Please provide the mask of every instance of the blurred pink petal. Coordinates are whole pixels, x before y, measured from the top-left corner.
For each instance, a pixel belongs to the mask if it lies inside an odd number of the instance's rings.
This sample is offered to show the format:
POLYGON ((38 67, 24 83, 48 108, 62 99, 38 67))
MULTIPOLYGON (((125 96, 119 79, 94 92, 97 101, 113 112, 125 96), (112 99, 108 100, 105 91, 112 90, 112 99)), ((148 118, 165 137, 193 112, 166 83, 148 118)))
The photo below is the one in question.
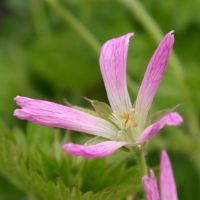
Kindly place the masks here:
POLYGON ((150 177, 146 176, 144 176, 142 177, 142 181, 144 188, 146 194, 147 200, 159 200, 159 192, 157 182, 153 171, 151 169, 150 173, 150 177))
POLYGON ((165 71, 172 48, 173 47, 174 39, 173 31, 172 31, 165 35, 152 57, 148 65, 141 85, 139 90, 138 95, 136 102, 136 111, 139 120, 145 122, 147 115, 152 103, 154 97, 159 86, 161 80, 165 71))
POLYGON ((108 97, 110 104, 114 112, 115 111, 121 113, 125 113, 128 109, 132 108, 132 106, 128 92, 127 88, 126 77, 126 65, 128 50, 128 46, 130 37, 133 36, 133 33, 129 33, 120 37, 109 40, 104 44, 101 50, 99 62, 100 62, 100 67, 108 97))
POLYGON ((147 200, 178 200, 176 188, 176 185, 174 179, 171 163, 166 151, 163 150, 161 154, 160 171, 160 194, 159 192, 155 176, 153 171, 151 169, 150 173, 150 177, 146 176, 144 176, 142 177, 142 181, 147 198, 147 200))
POLYGON ((166 151, 163 150, 161 154, 160 171, 160 188, 161 200, 178 200, 176 189, 176 185, 174 179, 171 163, 168 156, 166 151))
POLYGON ((100 118, 87 113, 82 112, 78 110, 68 107, 54 103, 42 100, 31 99, 31 98, 16 96, 15 100, 18 105, 22 107, 21 109, 16 109, 14 112, 14 116, 21 119, 26 120, 46 126, 55 127, 84 132, 94 135, 103 137, 111 139, 114 138, 117 130, 112 124, 100 118))
POLYGON ((94 145, 90 145, 86 146, 87 145, 81 145, 70 143, 64 145, 63 148, 65 151, 71 154, 76 156, 80 156, 88 158, 92 158, 103 157, 112 153, 127 143, 123 142, 107 141, 106 141, 107 142, 102 142, 94 145))
POLYGON ((142 143, 154 136, 158 133, 160 129, 161 129, 165 126, 177 126, 182 123, 183 119, 182 118, 178 113, 174 112, 171 112, 161 117, 161 119, 160 119, 151 125, 146 128, 138 138, 136 143, 142 143))

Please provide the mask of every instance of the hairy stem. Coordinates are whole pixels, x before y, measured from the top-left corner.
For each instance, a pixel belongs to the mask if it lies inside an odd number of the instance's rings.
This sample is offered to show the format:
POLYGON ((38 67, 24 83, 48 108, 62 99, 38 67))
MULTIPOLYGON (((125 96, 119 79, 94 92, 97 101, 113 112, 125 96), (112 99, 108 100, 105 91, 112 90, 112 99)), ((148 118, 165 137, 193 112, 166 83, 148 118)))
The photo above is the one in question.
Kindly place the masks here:
POLYGON ((146 162, 145 155, 143 148, 140 148, 137 152, 137 159, 140 170, 141 176, 147 175, 148 172, 146 171, 148 170, 146 162))

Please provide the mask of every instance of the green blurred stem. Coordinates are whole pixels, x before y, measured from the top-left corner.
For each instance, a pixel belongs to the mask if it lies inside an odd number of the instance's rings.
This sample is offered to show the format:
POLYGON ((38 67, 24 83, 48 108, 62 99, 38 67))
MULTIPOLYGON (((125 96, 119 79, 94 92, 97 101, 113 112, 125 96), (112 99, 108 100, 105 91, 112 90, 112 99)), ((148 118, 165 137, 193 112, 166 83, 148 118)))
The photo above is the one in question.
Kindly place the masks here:
MULTIPOLYGON (((186 84, 184 72, 182 68, 181 64, 179 60, 174 52, 173 51, 171 56, 170 63, 170 64, 173 68, 174 74, 180 89, 181 89, 181 93, 183 97, 186 101, 186 111, 188 116, 188 121, 190 132, 196 136, 198 133, 199 127, 198 123, 198 119, 196 115, 196 112, 191 100, 189 90, 186 84)), ((161 30, 149 13, 146 10, 142 4, 139 0, 118 0, 125 6, 126 6, 137 19, 150 34, 153 39, 154 39, 156 43, 160 43, 159 42, 163 36, 163 34, 161 30)))
POLYGON ((137 154, 137 159, 141 175, 142 176, 147 175, 148 171, 147 173, 147 166, 146 162, 145 155, 143 148, 141 148, 137 151, 136 156, 137 154))
POLYGON ((97 54, 99 53, 100 45, 90 32, 86 29, 84 25, 77 19, 73 15, 66 7, 64 8, 58 1, 54 0, 44 0, 47 2, 65 19, 76 31, 91 47, 97 54))
POLYGON ((50 30, 48 26, 47 19, 45 12, 44 5, 43 5, 44 3, 39 0, 29 0, 29 5, 30 13, 32 18, 34 29, 35 27, 36 34, 37 34, 39 39, 42 39, 45 35, 45 39, 49 34, 50 36, 50 30))

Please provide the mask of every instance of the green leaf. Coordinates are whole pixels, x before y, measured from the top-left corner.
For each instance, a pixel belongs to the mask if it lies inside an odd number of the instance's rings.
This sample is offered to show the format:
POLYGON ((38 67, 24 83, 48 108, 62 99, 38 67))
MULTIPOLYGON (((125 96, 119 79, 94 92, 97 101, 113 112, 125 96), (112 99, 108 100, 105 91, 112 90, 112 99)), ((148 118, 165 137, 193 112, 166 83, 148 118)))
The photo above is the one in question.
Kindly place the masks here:
POLYGON ((112 156, 105 159, 101 159, 89 160, 68 155, 61 151, 58 160, 57 152, 54 152, 54 142, 56 139, 58 133, 53 129, 32 124, 28 125, 27 132, 26 134, 16 128, 14 133, 8 129, 2 124, 0 124, 0 155, 1 159, 0 166, 0 173, 20 190, 33 199, 51 200, 80 199, 87 200, 106 199, 110 200, 113 199, 120 200, 130 194, 132 190, 133 178, 137 176, 133 172, 135 168, 126 166, 125 158, 118 156, 120 158, 120 162, 116 162, 112 157, 112 156), (116 179, 113 181, 113 176, 116 179))

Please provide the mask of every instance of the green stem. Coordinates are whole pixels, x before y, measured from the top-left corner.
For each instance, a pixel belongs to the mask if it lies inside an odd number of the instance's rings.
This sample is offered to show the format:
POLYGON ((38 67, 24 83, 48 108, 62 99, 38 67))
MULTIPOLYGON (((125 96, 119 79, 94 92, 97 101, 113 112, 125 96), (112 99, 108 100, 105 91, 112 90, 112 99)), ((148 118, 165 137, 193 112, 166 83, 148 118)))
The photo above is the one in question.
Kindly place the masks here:
POLYGON ((99 53, 100 45, 96 39, 93 36, 85 27, 80 21, 76 19, 73 15, 66 7, 62 7, 58 1, 54 0, 44 0, 47 2, 65 19, 71 26, 91 47, 94 51, 94 52, 98 54, 99 53))
MULTIPOLYGON (((188 121, 190 132, 196 136, 198 133, 199 127, 198 120, 195 109, 191 101, 190 94, 189 90, 186 84, 184 71, 179 60, 174 52, 172 52, 172 55, 170 60, 170 64, 173 68, 173 71, 178 84, 179 84, 179 88, 181 89, 181 93, 183 97, 186 101, 186 105, 185 107, 188 118, 188 121)), ((161 30, 149 13, 148 13, 139 0, 118 0, 125 6, 126 6, 137 19, 150 34, 151 36, 155 41, 157 43, 160 41, 163 36, 163 34, 161 30)))
POLYGON ((141 176, 147 175, 148 174, 147 169, 148 171, 146 161, 144 151, 142 148, 138 150, 137 153, 137 157, 139 168, 140 168, 141 176))
POLYGON ((35 29, 36 33, 40 39, 43 39, 44 36, 45 38, 50 35, 50 30, 48 26, 47 19, 45 12, 44 5, 43 5, 44 3, 39 0, 29 0, 29 4, 30 12, 32 19, 33 25, 35 29))

